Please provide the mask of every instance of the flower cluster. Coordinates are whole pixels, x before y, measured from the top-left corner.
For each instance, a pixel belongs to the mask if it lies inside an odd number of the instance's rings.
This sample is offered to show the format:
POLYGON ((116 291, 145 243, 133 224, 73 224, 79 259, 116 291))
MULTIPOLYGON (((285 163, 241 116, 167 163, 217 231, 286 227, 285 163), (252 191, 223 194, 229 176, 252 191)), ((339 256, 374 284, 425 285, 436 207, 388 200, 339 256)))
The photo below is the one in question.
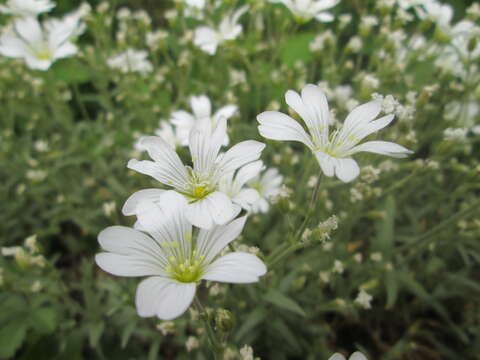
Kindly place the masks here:
POLYGON ((7 57, 23 59, 29 68, 40 70, 48 70, 56 60, 73 56, 79 51, 73 41, 85 31, 85 25, 81 20, 90 12, 90 6, 86 3, 82 5, 75 11, 66 15, 62 19, 50 18, 42 22, 37 19, 38 14, 50 11, 55 7, 55 3, 48 0, 31 0, 27 1, 17 0, 11 0, 0 7, 1 12, 15 16, 10 25, 5 27, 0 34, 0 54, 7 57))

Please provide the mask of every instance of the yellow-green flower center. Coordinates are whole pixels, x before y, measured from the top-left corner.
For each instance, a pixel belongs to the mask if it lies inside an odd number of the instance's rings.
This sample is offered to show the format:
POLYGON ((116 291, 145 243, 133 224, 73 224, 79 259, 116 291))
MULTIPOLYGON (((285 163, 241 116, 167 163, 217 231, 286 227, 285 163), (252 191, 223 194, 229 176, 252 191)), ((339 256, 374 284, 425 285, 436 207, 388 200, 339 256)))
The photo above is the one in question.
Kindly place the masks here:
POLYGON ((37 50, 35 53, 36 58, 39 60, 45 61, 46 60, 51 60, 53 56, 53 55, 50 49, 40 49, 42 50, 37 50))
POLYGON ((193 189, 192 193, 192 197, 196 199, 201 199, 207 196, 211 192, 208 186, 206 185, 200 184, 202 185, 196 185, 193 189))
POLYGON ((187 259, 178 259, 173 256, 169 258, 169 264, 166 268, 166 271, 170 274, 171 278, 183 283, 187 283, 198 282, 201 278, 203 274, 203 266, 202 264, 203 256, 197 256, 195 250, 191 257, 187 259))

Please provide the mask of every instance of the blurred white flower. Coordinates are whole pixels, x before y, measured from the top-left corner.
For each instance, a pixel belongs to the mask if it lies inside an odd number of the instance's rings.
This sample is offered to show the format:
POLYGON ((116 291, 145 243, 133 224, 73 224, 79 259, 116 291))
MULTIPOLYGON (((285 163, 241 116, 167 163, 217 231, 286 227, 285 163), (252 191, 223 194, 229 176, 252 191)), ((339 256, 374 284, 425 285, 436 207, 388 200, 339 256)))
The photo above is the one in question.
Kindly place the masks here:
POLYGON ((342 127, 329 134, 329 122, 330 116, 328 104, 326 97, 319 87, 310 84, 305 86, 302 91, 301 96, 294 91, 290 90, 285 95, 286 103, 299 114, 307 126, 309 133, 295 120, 283 113, 272 111, 263 112, 257 116, 259 123, 259 132, 263 137, 274 140, 298 141, 306 145, 316 157, 324 174, 329 177, 336 175, 341 180, 345 182, 353 181, 359 174, 360 170, 356 161, 351 158, 353 154, 364 151, 401 158, 407 156, 411 151, 395 143, 383 141, 371 141, 358 145, 360 141, 369 135, 387 126, 392 122, 394 115, 391 114, 375 120, 381 110, 381 102, 374 101, 358 106, 348 115, 342 127))
POLYGON ((263 174, 255 176, 255 178, 248 182, 249 186, 257 191, 260 197, 256 202, 252 204, 251 209, 252 213, 258 213, 260 212, 265 213, 269 210, 270 206, 269 202, 271 198, 279 195, 281 191, 281 186, 284 179, 282 175, 281 176, 276 168, 269 168, 263 174))
POLYGON ((370 294, 369 294, 363 289, 361 289, 358 295, 354 301, 354 302, 358 304, 365 309, 371 309, 371 302, 373 298, 370 294))
POLYGON ((6 5, 0 5, 0 13, 16 16, 25 17, 34 17, 40 14, 48 12, 52 10, 56 5, 54 1, 48 0, 7 0, 6 5))
POLYGON ((30 69, 45 70, 49 69, 53 62, 59 59, 74 56, 77 52, 77 47, 71 42, 72 36, 78 35, 78 31, 84 26, 78 21, 52 19, 47 21, 42 25, 34 18, 28 17, 26 18, 18 18, 13 22, 12 26, 5 29, 0 36, 0 54, 12 58, 23 58, 30 69))
POLYGON ((138 285, 136 295, 136 306, 139 316, 144 317, 156 316, 164 321, 176 318, 185 312, 193 300, 198 282, 205 280, 232 283, 248 283, 257 282, 266 272, 266 266, 259 258, 251 254, 235 252, 220 256, 220 252, 242 232, 247 217, 242 217, 222 226, 216 226, 209 230, 200 230, 197 237, 192 240, 192 226, 185 216, 187 203, 181 195, 171 191, 165 193, 159 203, 144 200, 138 207, 136 228, 145 232, 121 226, 108 227, 99 234, 98 240, 104 252, 97 254, 95 258, 97 265, 105 271, 117 276, 136 277, 148 277, 138 285), (143 233, 148 232, 151 237, 143 233))
MULTIPOLYGON (((189 144, 189 135, 191 130, 196 126, 200 126, 212 132, 216 129, 220 119, 228 120, 233 116, 238 109, 236 105, 229 104, 224 106, 219 109, 212 115, 212 105, 210 99, 205 95, 198 96, 192 96, 190 99, 190 104, 193 114, 183 110, 174 111, 171 115, 171 120, 172 124, 176 125, 177 135, 180 139, 181 145, 186 146, 189 144)), ((228 145, 229 139, 226 131, 222 145, 228 145)))
POLYGON ((178 146, 183 146, 182 139, 179 135, 178 129, 174 126, 165 120, 160 122, 160 126, 159 128, 155 130, 155 135, 159 136, 174 149, 178 146))
POLYGON ((110 68, 118 70, 123 73, 138 72, 144 74, 149 73, 153 71, 153 66, 149 60, 147 59, 148 55, 147 51, 141 50, 130 49, 111 57, 107 59, 107 63, 110 68))
POLYGON ((325 11, 337 5, 341 0, 268 0, 272 3, 280 3, 286 6, 293 14, 296 19, 301 22, 307 22, 314 18, 318 21, 323 22, 330 22, 334 20, 334 16, 330 12, 325 11))
MULTIPOLYGON (((132 159, 128 164, 128 168, 147 175, 151 176, 163 184, 174 188, 175 191, 183 195, 189 203, 186 209, 186 215, 190 222, 200 228, 210 228, 215 224, 225 224, 238 214, 238 209, 228 196, 220 190, 220 180, 245 165, 259 159, 261 153, 266 145, 252 140, 236 144, 223 154, 218 155, 223 142, 226 129, 226 119, 221 119, 217 127, 213 133, 201 128, 191 129, 189 141, 189 147, 192 158, 193 168, 185 166, 171 146, 159 137, 144 137, 140 139, 139 146, 148 152, 153 161, 140 161, 132 159)), ((135 215, 138 204, 141 200, 160 196, 163 190, 157 189, 150 189, 137 192, 128 199, 123 209, 124 215, 135 215)))
POLYGON ((468 130, 468 128, 447 128, 448 129, 445 129, 443 134, 444 136, 444 140, 446 141, 459 142, 465 142, 467 136, 468 130))
POLYGON ((252 347, 247 345, 244 345, 240 350, 240 352, 241 360, 254 360, 254 355, 252 347))
MULTIPOLYGON (((360 352, 354 352, 349 358, 349 360, 367 360, 366 356, 364 355, 360 352)), ((335 353, 328 359, 331 360, 346 360, 346 357, 343 355, 339 353, 335 353)))
POLYGON ((243 29, 242 25, 238 23, 240 17, 249 10, 249 6, 247 5, 240 8, 234 12, 226 15, 226 16, 221 22, 217 29, 207 26, 201 26, 195 29, 193 44, 211 55, 215 54, 218 46, 226 41, 233 40, 237 38, 242 33, 243 29))
POLYGON ((236 173, 231 173, 227 174, 220 180, 219 189, 231 199, 236 208, 235 212, 240 212, 241 208, 249 211, 253 208, 251 207, 261 198, 257 190, 252 188, 246 188, 245 184, 259 174, 263 166, 262 161, 258 160, 246 165, 237 170, 236 173))

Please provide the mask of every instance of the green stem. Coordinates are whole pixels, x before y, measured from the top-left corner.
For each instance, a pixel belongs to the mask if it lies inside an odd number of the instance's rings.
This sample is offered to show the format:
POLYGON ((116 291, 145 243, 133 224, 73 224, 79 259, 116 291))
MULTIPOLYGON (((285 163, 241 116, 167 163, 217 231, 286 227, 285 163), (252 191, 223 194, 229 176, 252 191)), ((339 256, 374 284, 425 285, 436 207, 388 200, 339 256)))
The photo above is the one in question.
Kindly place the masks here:
POLYGON ((200 301, 197 295, 194 300, 194 304, 198 311, 202 320, 203 320, 205 327, 210 349, 213 355, 213 359, 217 360, 222 358, 223 352, 223 346, 217 338, 214 330, 210 322, 209 315, 205 310, 200 301))
POLYGON ((286 242, 280 246, 268 257, 267 261, 267 265, 269 269, 289 255, 304 246, 301 240, 304 230, 308 223, 311 219, 315 209, 318 199, 320 186, 321 182, 321 178, 318 178, 314 189, 310 201, 305 218, 296 234, 292 234, 293 236, 293 241, 286 242))
MULTIPOLYGON (((429 242, 427 241, 438 233, 452 224, 456 222, 460 219, 469 215, 475 210, 480 207, 480 200, 478 200, 467 208, 461 211, 442 222, 416 239, 413 244, 409 243, 404 245, 401 249, 410 248, 415 248, 423 245, 429 242)), ((415 252, 413 252, 406 258, 409 259, 415 255, 415 252)))

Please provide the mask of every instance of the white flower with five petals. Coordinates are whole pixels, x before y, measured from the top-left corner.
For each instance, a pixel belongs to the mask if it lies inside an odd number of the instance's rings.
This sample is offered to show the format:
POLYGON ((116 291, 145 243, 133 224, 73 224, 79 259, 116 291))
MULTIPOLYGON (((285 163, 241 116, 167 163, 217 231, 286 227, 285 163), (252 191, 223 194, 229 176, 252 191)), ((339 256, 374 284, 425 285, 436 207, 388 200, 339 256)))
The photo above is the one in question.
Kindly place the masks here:
POLYGON ((5 5, 0 5, 0 13, 16 16, 23 17, 34 17, 40 14, 48 12, 52 10, 56 5, 55 3, 50 0, 8 0, 5 5))
POLYGON ((142 201, 137 208, 138 228, 149 233, 151 237, 140 231, 121 226, 108 227, 99 234, 98 239, 104 252, 97 254, 95 259, 97 264, 105 271, 114 275, 130 277, 148 277, 138 285, 136 295, 136 306, 138 314, 142 317, 156 316, 163 320, 171 320, 181 315, 188 309, 195 295, 197 283, 203 280, 216 281, 228 283, 253 283, 266 273, 266 266, 259 258, 251 254, 240 252, 232 252, 220 257, 220 252, 242 232, 246 220, 245 216, 224 225, 213 227, 209 230, 200 230, 194 239, 192 233, 192 226, 185 216, 186 201, 183 197, 172 191, 166 191, 159 202, 142 201))
POLYGON ((259 197, 257 201, 251 205, 251 211, 254 213, 259 213, 257 212, 265 213, 269 210, 270 206, 269 201, 274 197, 280 194, 281 190, 281 186, 283 182, 283 176, 279 174, 278 169, 274 168, 268 168, 263 174, 259 174, 254 178, 248 182, 248 185, 259 193, 259 197))
POLYGON ((73 25, 56 19, 46 21, 42 26, 36 18, 29 17, 25 18, 18 18, 13 22, 12 26, 7 28, 0 36, 0 54, 12 58, 23 58, 30 69, 45 70, 49 69, 53 62, 59 59, 72 56, 77 53, 77 48, 71 41, 73 35, 78 34, 78 30, 83 25, 78 21, 73 25))
MULTIPOLYGON (((212 105, 210 99, 205 95, 201 95, 199 96, 192 96, 190 99, 190 104, 193 114, 183 110, 174 111, 171 115, 171 123, 176 125, 177 133, 183 146, 187 146, 190 132, 195 126, 207 128, 212 131, 216 128, 220 119, 224 119, 227 120, 233 116, 238 109, 236 105, 229 104, 224 106, 219 109, 212 115, 212 105)), ((225 134, 223 145, 228 145, 229 141, 226 131, 225 134)))
POLYGON ((237 207, 237 211, 239 212, 241 208, 250 211, 253 205, 260 199, 260 195, 256 189, 246 187, 245 185, 259 174, 263 166, 263 161, 257 160, 242 167, 235 173, 231 173, 224 176, 220 181, 219 188, 223 192, 228 196, 237 207))
POLYGON ((118 70, 123 73, 137 72, 143 74, 149 73, 153 71, 153 66, 148 59, 148 52, 143 50, 138 50, 129 48, 125 51, 117 54, 107 59, 107 63, 110 68, 118 70))
MULTIPOLYGON (((350 355, 349 360, 367 360, 366 356, 360 352, 357 351, 350 355)), ((339 353, 335 353, 328 359, 331 360, 346 360, 346 357, 343 355, 339 353)))
POLYGON ((329 12, 325 11, 337 5, 341 0, 270 0, 271 3, 280 3, 286 6, 293 14, 296 19, 301 22, 307 22, 314 18, 318 21, 323 22, 330 22, 334 20, 334 16, 329 12))
POLYGON ((219 45, 227 41, 236 39, 242 32, 243 28, 241 24, 238 24, 239 19, 244 13, 248 11, 249 7, 247 4, 232 13, 227 15, 221 22, 217 29, 207 26, 201 26, 195 29, 193 44, 211 55, 215 54, 219 45))
MULTIPOLYGON (((215 224, 224 224, 236 216, 239 210, 228 196, 220 188, 220 180, 245 165, 258 159, 265 146, 264 144, 253 140, 244 141, 233 146, 223 154, 218 154, 223 142, 226 129, 226 120, 222 118, 213 133, 204 129, 195 128, 190 132, 189 147, 192 158, 193 167, 185 166, 171 146, 159 137, 144 137, 140 139, 139 146, 147 151, 150 156, 154 161, 140 161, 132 159, 128 164, 128 168, 153 177, 164 185, 172 187, 186 198, 188 205, 186 209, 186 215, 189 221, 194 225, 201 228, 210 228, 215 224)), ((149 191, 141 191, 134 194, 127 201, 123 209, 124 215, 135 215, 137 206, 145 196, 149 199, 155 192, 155 188, 149 191)), ((156 194, 160 194, 161 190, 157 190, 156 194)))
POLYGON ((369 152, 401 158, 406 157, 411 151, 395 143, 383 141, 369 141, 359 145, 360 141, 369 135, 389 125, 395 119, 393 114, 387 115, 379 119, 375 118, 380 114, 382 107, 380 101, 373 101, 356 107, 347 117, 341 129, 329 133, 329 126, 330 114, 326 96, 318 86, 309 84, 304 87, 300 95, 294 91, 288 90, 285 96, 286 102, 294 111, 298 113, 307 126, 309 133, 296 121, 287 115, 276 111, 268 111, 258 115, 259 131, 263 137, 274 140, 298 141, 306 145, 316 157, 324 174, 329 177, 336 176, 344 182, 350 182, 359 175, 360 170, 356 161, 350 156, 359 152, 369 152))

